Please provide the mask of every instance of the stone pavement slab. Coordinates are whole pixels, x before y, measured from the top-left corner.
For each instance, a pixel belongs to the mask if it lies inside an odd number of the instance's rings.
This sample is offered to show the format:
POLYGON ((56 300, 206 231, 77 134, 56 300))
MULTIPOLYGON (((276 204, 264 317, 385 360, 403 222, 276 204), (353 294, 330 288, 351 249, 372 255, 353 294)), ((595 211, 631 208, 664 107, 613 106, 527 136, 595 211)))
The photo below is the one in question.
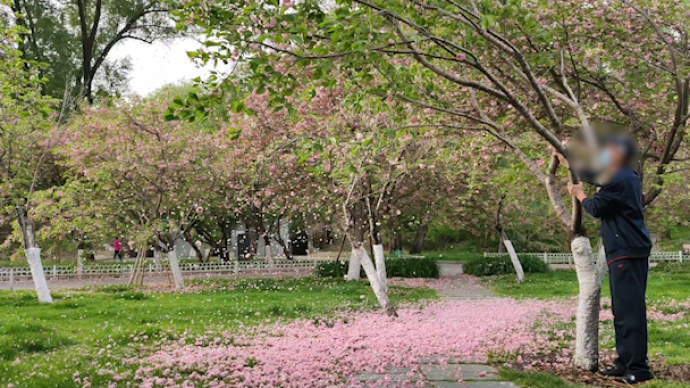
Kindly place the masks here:
POLYGON ((479 284, 477 280, 467 276, 462 276, 458 277, 454 277, 444 278, 445 286, 437 290, 438 294, 442 299, 451 300, 483 299, 495 297, 497 296, 490 290, 479 284))
POLYGON ((392 369, 382 373, 364 372, 356 374, 352 378, 362 382, 375 381, 392 381, 396 382, 409 381, 415 381, 422 380, 423 376, 418 373, 410 373, 410 369, 392 369))
POLYGON ((486 357, 482 357, 482 358, 471 356, 460 358, 447 357, 439 355, 433 355, 428 357, 424 357, 419 360, 420 364, 481 364, 486 361, 486 357))
POLYGON ((498 379, 498 371, 493 367, 485 365, 471 364, 466 364, 430 365, 421 365, 421 371, 422 373, 428 381, 456 381, 460 380, 467 381, 485 380, 489 381, 498 379))
POLYGON ((476 381, 472 382, 435 382, 430 386, 437 388, 520 388, 520 387, 511 382, 499 381, 476 381))
POLYGON ((373 386, 385 388, 399 387, 423 381, 431 387, 444 388, 520 388, 516 385, 509 382, 499 381, 498 370, 492 366, 479 364, 452 364, 423 363, 420 367, 420 373, 411 373, 411 369, 403 368, 390 368, 384 373, 362 372, 351 377, 369 386, 373 386))

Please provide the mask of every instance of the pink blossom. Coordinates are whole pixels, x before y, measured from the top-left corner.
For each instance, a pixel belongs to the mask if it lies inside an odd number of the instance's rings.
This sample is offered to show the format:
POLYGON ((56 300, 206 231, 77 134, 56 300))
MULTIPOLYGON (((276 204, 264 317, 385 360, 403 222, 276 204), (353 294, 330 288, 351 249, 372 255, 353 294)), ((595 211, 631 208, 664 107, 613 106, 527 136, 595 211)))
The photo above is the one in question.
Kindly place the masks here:
MULTIPOLYGON (((383 371, 386 366, 416 368, 421 358, 437 355, 463 360, 472 358, 481 362, 486 360, 490 352, 501 352, 507 354, 534 354, 545 349, 558 347, 558 341, 551 338, 546 328, 535 330, 536 321, 553 323, 569 322, 575 310, 573 301, 548 302, 533 300, 519 301, 503 298, 449 301, 423 306, 400 308, 398 319, 392 319, 378 313, 350 313, 330 320, 327 326, 311 320, 301 320, 285 324, 267 325, 252 329, 246 328, 238 333, 228 333, 222 343, 206 343, 202 346, 162 343, 160 350, 142 361, 144 365, 153 366, 148 373, 143 366, 136 372, 144 378, 151 377, 154 370, 195 370, 188 380, 198 379, 248 387, 272 386, 301 387, 345 387, 358 385, 346 377, 360 371, 383 371)), ((426 281, 435 287, 453 287, 452 281, 426 281)), ((176 384, 187 384, 181 376, 175 379, 176 384)))

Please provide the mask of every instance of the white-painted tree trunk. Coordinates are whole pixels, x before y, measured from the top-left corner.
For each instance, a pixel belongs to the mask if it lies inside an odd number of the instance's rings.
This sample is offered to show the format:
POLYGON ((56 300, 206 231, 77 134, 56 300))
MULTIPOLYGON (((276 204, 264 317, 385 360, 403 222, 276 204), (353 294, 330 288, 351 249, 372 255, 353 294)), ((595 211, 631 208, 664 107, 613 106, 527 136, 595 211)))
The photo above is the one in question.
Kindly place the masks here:
POLYGON ((576 340, 574 354, 574 366, 587 370, 594 371, 598 368, 598 361, 599 319, 601 288, 600 274, 597 265, 597 260, 593 255, 591 244, 589 239, 585 237, 577 237, 570 243, 579 283, 579 304, 576 319, 576 340))
POLYGON ((389 298, 387 292, 382 285, 376 269, 369 255, 364 247, 360 245, 358 248, 353 248, 353 255, 358 256, 362 266, 363 267, 373 291, 379 303, 388 316, 396 316, 397 314, 396 310, 389 298))
POLYGON ((349 281, 356 280, 360 280, 361 264, 361 257, 357 253, 356 249, 353 245, 349 263, 347 279, 349 281))
POLYGON ((378 244, 373 246, 373 250, 375 263, 376 267, 376 271, 383 290, 386 294, 388 291, 388 284, 386 268, 385 263, 384 249, 382 244, 378 244))
POLYGON ((162 263, 160 253, 158 250, 154 249, 153 252, 153 259, 155 267, 156 272, 159 272, 159 274, 162 270, 162 263))
POLYGON ((25 252, 31 271, 39 302, 44 303, 51 303, 53 302, 44 273, 41 258, 41 248, 27 248, 25 252))
POLYGON ((605 248, 602 242, 599 243, 598 255, 596 264, 598 273, 597 281, 600 288, 602 284, 605 277, 608 272, 608 266, 605 252, 605 248))
POLYGON ((269 267, 273 267, 274 266, 274 262, 272 252, 270 241, 269 242, 265 247, 266 255, 266 256, 269 267))
POLYGON ((82 276, 84 267, 83 261, 84 259, 84 250, 82 249, 78 249, 77 252, 77 274, 82 276))
POLYGON ((184 290, 184 282, 179 265, 178 259, 176 253, 174 249, 173 249, 167 253, 169 261, 171 271, 173 276, 173 280, 175 284, 175 287, 179 290, 184 290))
POLYGON ((524 271, 520 261, 513 246, 511 241, 507 239, 503 239, 503 244, 508 252, 516 272, 518 282, 523 282, 525 278, 524 271))

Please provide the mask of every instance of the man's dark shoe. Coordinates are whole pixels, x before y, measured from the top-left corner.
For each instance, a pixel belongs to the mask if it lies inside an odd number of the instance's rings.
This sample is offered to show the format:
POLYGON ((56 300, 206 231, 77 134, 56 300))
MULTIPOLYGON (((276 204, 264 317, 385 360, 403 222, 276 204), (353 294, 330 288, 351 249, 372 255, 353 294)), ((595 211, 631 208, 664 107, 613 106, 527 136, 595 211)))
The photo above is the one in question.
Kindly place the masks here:
POLYGON ((598 372, 599 376, 609 379, 612 379, 621 378, 625 376, 626 369, 621 366, 617 365, 613 367, 602 372, 598 372))
POLYGON ((642 376, 642 375, 627 374, 623 377, 612 381, 612 385, 616 387, 633 387, 642 386, 652 382, 654 380, 654 376, 650 374, 642 376))

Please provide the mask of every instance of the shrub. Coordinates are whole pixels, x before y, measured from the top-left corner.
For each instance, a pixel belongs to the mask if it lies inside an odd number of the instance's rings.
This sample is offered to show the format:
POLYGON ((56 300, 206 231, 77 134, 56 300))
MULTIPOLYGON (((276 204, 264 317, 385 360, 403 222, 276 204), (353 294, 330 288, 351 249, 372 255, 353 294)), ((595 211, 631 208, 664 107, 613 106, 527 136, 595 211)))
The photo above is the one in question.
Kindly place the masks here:
MULTIPOLYGON (((464 261, 463 271, 467 274, 477 276, 489 276, 510 274, 514 274, 515 270, 510 257, 506 256, 494 257, 489 258, 483 257, 478 257, 464 261)), ((549 272, 549 267, 541 259, 529 256, 519 258, 525 273, 544 273, 549 272)))
POLYGON ((657 264, 652 270, 656 272, 675 273, 686 273, 690 272, 690 262, 662 262, 657 264))
MULTIPOLYGON (((406 258, 394 259, 386 259, 386 270, 388 277, 419 278, 438 278, 440 274, 439 268, 435 260, 424 258, 406 258)), ((316 269, 316 276, 324 278, 342 278, 347 275, 349 262, 343 262, 339 263, 333 262, 323 262, 318 265, 316 269)), ((362 270, 361 276, 364 277, 366 276, 362 270)))
POLYGON ((440 274, 439 266, 435 260, 427 258, 401 258, 399 259, 390 259, 386 260, 386 270, 388 277, 419 278, 439 278, 440 274))
POLYGON ((323 278, 343 278, 347 274, 348 270, 348 262, 337 262, 329 261, 327 262, 322 262, 317 265, 315 272, 318 277, 323 278))
POLYGON ((438 261, 459 261, 464 262, 469 260, 473 260, 483 258, 483 255, 475 252, 470 252, 450 251, 452 252, 433 253, 429 254, 425 254, 425 257, 437 260, 438 261))

